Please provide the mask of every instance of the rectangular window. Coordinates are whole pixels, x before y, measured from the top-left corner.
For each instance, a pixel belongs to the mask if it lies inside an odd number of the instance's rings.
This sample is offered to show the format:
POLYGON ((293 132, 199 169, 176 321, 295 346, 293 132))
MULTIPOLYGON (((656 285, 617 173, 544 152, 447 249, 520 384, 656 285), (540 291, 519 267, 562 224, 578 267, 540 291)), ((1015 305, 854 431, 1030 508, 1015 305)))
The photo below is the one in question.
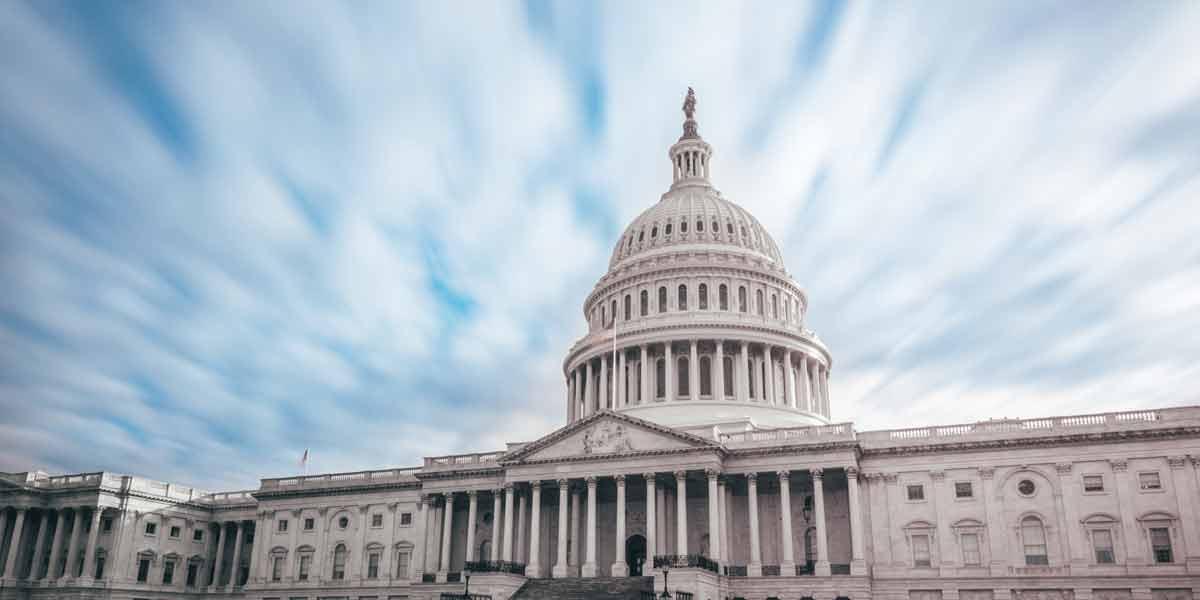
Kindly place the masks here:
POLYGON ((198 563, 191 563, 188 565, 185 583, 186 587, 195 587, 198 573, 198 563))
POLYGON ((180 538, 181 534, 181 527, 177 526, 171 526, 169 529, 169 537, 172 539, 176 539, 180 538))
POLYGON ((912 535, 913 561, 915 567, 927 567, 931 566, 929 537, 926 535, 912 535))
POLYGON ((367 577, 370 579, 374 579, 378 578, 379 565, 380 559, 380 553, 376 552, 373 552, 368 555, 368 562, 367 577))
POLYGON ((1115 563, 1112 535, 1110 530, 1106 529, 1097 529, 1092 531, 1092 538, 1096 563, 1101 564, 1111 564, 1115 563))
POLYGON ((113 521, 112 517, 104 517, 101 522, 101 531, 104 533, 110 533, 112 529, 113 521))
POLYGON ((906 485, 907 495, 907 499, 910 501, 923 501, 925 498, 923 485, 920 484, 906 485))
POLYGON ((981 558, 978 533, 964 533, 961 537, 961 544, 962 548, 964 565, 971 566, 979 566, 981 563, 981 558))
POLYGON ((397 556, 397 560, 396 577, 402 579, 407 579, 409 576, 409 567, 411 559, 411 553, 408 551, 400 551, 397 556))
POLYGON ((157 523, 146 523, 145 528, 145 535, 156 535, 157 531, 157 523))
POLYGON ((1150 538, 1155 563, 1172 563, 1173 559, 1171 541, 1168 528, 1149 528, 1150 538))
POLYGON ((307 531, 312 531, 315 526, 315 518, 305 518, 303 528, 307 531))
POLYGON ((199 542, 203 540, 204 532, 201 528, 193 531, 193 538, 192 538, 194 542, 199 542))
POLYGON ((145 558, 139 560, 137 577, 137 581, 143 583, 147 582, 150 565, 150 560, 145 558))
POLYGON ((1103 477, 1100 475, 1083 475, 1083 488, 1085 492, 1100 492, 1104 491, 1103 477))
POLYGON ((298 578, 301 581, 308 581, 312 558, 311 554, 301 554, 300 559, 298 578))
POLYGON ((288 529, 288 520, 284 519, 279 519, 277 522, 277 532, 286 532, 288 529))
POLYGON ((412 522, 412 513, 406 512, 400 514, 400 526, 411 526, 412 522))
POLYGON ((272 559, 272 582, 278 582, 282 580, 282 576, 284 559, 282 556, 274 556, 272 559))
POLYGON ((163 564, 163 570, 162 581, 163 585, 170 585, 173 581, 173 577, 175 565, 175 561, 165 561, 163 564))
POLYGON ((971 482, 955 482, 955 497, 960 499, 973 498, 973 487, 971 482))
POLYGON ((383 526, 383 514, 373 514, 372 517, 371 526, 377 528, 383 526))
POLYGON ((1141 490, 1161 490, 1162 488, 1160 478, 1157 472, 1139 473, 1139 482, 1141 490))
POLYGON ((103 577, 105 564, 105 556, 97 556, 96 561, 94 577, 96 579, 100 579, 103 577))

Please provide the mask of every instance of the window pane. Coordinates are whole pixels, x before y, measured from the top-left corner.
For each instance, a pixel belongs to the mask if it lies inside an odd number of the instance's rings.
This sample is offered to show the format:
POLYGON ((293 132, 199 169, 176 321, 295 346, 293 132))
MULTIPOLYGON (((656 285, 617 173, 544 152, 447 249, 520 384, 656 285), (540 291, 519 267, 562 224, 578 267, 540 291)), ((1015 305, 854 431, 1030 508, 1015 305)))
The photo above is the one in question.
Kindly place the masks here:
POLYGON ((906 489, 907 489, 907 496, 908 500, 924 500, 923 485, 908 485, 906 489))
POLYGON ((1155 563, 1169 563, 1173 562, 1171 541, 1168 528, 1150 528, 1150 538, 1154 556, 1155 563))
POLYGON ((1092 492, 1103 491, 1103 478, 1099 475, 1087 475, 1083 477, 1084 491, 1092 492))
POLYGON ((1092 530, 1092 536, 1097 563, 1106 564, 1110 564, 1115 562, 1111 531, 1104 529, 1092 530))
POLYGON ((930 555, 929 538, 925 535, 912 535, 914 566, 922 567, 926 567, 930 566, 930 555))
POLYGON ((968 482, 955 482, 955 494, 957 498, 969 498, 973 497, 972 483, 968 482))
POLYGON ((1139 480, 1141 489, 1146 490, 1154 490, 1161 489, 1161 483, 1159 478, 1159 474, 1155 472, 1156 473, 1143 473, 1139 474, 1139 480))
POLYGON ((978 534, 962 534, 961 539, 964 565, 979 565, 981 561, 979 547, 978 534))
POLYGON ((1023 520, 1021 525, 1023 546, 1027 565, 1048 565, 1048 560, 1044 529, 1040 520, 1033 517, 1028 517, 1023 520))

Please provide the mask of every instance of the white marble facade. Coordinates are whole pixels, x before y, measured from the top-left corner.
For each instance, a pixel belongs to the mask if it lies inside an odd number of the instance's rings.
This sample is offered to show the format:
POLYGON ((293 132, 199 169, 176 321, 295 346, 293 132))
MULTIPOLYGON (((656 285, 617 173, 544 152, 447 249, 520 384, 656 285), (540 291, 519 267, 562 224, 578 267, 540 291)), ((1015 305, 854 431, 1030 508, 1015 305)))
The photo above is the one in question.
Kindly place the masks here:
POLYGON ((787 598, 953 600, 1098 599, 1200 599, 1200 406, 873 431, 831 421, 831 353, 805 324, 808 296, 787 273, 777 246, 761 224, 710 184, 712 149, 699 135, 689 92, 683 136, 671 148, 672 187, 628 227, 616 244, 609 268, 583 304, 589 332, 570 349, 563 364, 565 426, 537 440, 482 453, 426 458, 420 467, 263 479, 256 490, 213 493, 127 475, 100 473, 52 476, 39 472, 0 474, 0 599, 81 598, 425 599, 462 591, 464 571, 472 573, 471 591, 507 599, 529 578, 654 576, 661 591, 662 565, 670 565, 672 589, 691 593, 695 600, 787 598))

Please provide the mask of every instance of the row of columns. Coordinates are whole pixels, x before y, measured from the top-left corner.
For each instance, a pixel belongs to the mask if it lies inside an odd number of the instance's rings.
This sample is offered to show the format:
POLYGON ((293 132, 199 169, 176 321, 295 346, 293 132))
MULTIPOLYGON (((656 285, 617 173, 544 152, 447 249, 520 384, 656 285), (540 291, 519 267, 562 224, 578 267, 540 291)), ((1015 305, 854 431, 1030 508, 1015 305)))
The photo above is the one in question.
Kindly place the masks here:
MULTIPOLYGON (((556 555, 551 573, 556 578, 572 576, 577 565, 582 577, 597 576, 597 502, 598 476, 583 478, 586 501, 586 507, 580 507, 580 494, 572 491, 572 479, 557 479, 558 501, 556 555), (585 536, 568 536, 568 532, 579 532, 581 511, 584 515, 585 536), (578 563, 580 537, 586 540, 582 564, 578 563)), ((515 487, 513 483, 493 492, 493 508, 491 561, 523 562, 525 515, 529 514, 529 559, 525 573, 530 577, 544 576, 540 558, 540 517, 542 481, 529 482, 529 492, 513 511, 515 487), (518 521, 516 550, 514 554, 514 511, 518 521)), ((722 563, 730 558, 729 517, 732 492, 728 476, 709 469, 705 474, 710 559, 722 563)), ((643 473, 646 501, 646 558, 648 566, 668 540, 660 539, 669 529, 657 522, 659 510, 667 509, 657 473, 643 473)), ((439 581, 444 581, 450 566, 452 540, 454 491, 440 494, 444 506, 439 524, 432 511, 429 531, 435 532, 440 551, 428 566, 437 571, 439 581)), ((812 469, 817 561, 814 566, 815 575, 830 575, 824 495, 824 473, 822 469, 812 469)), ((845 471, 847 476, 851 543, 852 574, 860 574, 865 566, 857 469, 849 466, 845 471)), ((629 575, 626 553, 626 498, 627 474, 611 475, 616 487, 615 559, 611 567, 612 577, 629 575)), ((762 576, 761 535, 758 508, 758 473, 744 473, 748 489, 750 556, 747 575, 762 576)), ((781 494, 782 573, 789 574, 796 570, 789 484, 791 471, 778 471, 781 494)), ((674 547, 677 554, 688 554, 687 471, 677 471, 671 474, 676 487, 674 514, 676 522, 674 547)), ((467 491, 469 524, 466 536, 468 561, 475 546, 474 524, 477 513, 478 491, 467 491)))
MULTIPOLYGON (((657 399, 655 380, 654 359, 660 356, 664 359, 664 401, 701 400, 698 339, 688 339, 688 393, 686 397, 676 393, 675 360, 673 356, 673 342, 638 345, 637 370, 633 372, 626 353, 633 347, 619 348, 615 354, 608 352, 581 363, 567 375, 567 401, 569 422, 581 419, 607 407, 618 409, 657 399), (638 384, 630 389, 628 378, 636 372, 638 384), (662 354, 652 355, 651 348, 661 346, 662 354)), ((830 417, 828 387, 829 368, 824 363, 799 351, 793 352, 790 348, 744 342, 729 342, 718 339, 713 341, 715 349, 710 362, 710 379, 712 395, 725 398, 725 344, 729 343, 734 357, 733 379, 733 399, 744 402, 754 399, 830 417), (775 391, 775 365, 782 365, 784 390, 775 391)))
POLYGON ((92 579, 95 567, 98 537, 103 507, 80 506, 55 510, 56 520, 52 540, 47 548, 48 533, 51 517, 51 510, 39 510, 36 517, 32 509, 25 507, 13 507, 11 519, 7 508, 0 511, 0 544, 7 536, 10 541, 5 556, 3 575, 5 579, 20 579, 56 581, 60 578, 75 578, 92 579), (27 556, 22 541, 27 521, 35 519, 37 528, 31 555, 27 556), (90 526, 85 546, 80 548, 80 537, 84 527, 84 510, 90 510, 90 526), (68 509, 73 513, 69 540, 64 540, 68 509), (80 550, 84 552, 82 571, 76 572, 80 550), (66 554, 65 566, 59 571, 58 564, 64 550, 66 554), (42 558, 49 551, 47 568, 42 570, 42 558))

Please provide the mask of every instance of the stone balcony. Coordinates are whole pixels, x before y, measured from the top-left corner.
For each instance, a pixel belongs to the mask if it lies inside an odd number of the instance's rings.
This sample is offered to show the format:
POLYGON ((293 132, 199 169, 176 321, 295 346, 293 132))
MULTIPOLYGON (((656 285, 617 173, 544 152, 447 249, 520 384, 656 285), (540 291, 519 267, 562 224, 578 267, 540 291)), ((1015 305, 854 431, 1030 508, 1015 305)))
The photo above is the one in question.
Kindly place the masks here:
POLYGON ((408 467, 389 469, 334 473, 277 478, 265 478, 261 480, 258 492, 281 493, 314 489, 321 489, 384 485, 400 483, 417 483, 416 474, 421 471, 421 467, 408 467))
POLYGON ((797 444, 810 444, 836 442, 853 442, 856 438, 852 423, 847 422, 828 425, 746 431, 720 434, 718 442, 732 448, 748 448, 797 444))
POLYGON ((494 451, 488 452, 450 455, 425 458, 422 473, 427 473, 460 470, 473 470, 481 468, 499 468, 499 458, 505 455, 506 451, 494 451))

